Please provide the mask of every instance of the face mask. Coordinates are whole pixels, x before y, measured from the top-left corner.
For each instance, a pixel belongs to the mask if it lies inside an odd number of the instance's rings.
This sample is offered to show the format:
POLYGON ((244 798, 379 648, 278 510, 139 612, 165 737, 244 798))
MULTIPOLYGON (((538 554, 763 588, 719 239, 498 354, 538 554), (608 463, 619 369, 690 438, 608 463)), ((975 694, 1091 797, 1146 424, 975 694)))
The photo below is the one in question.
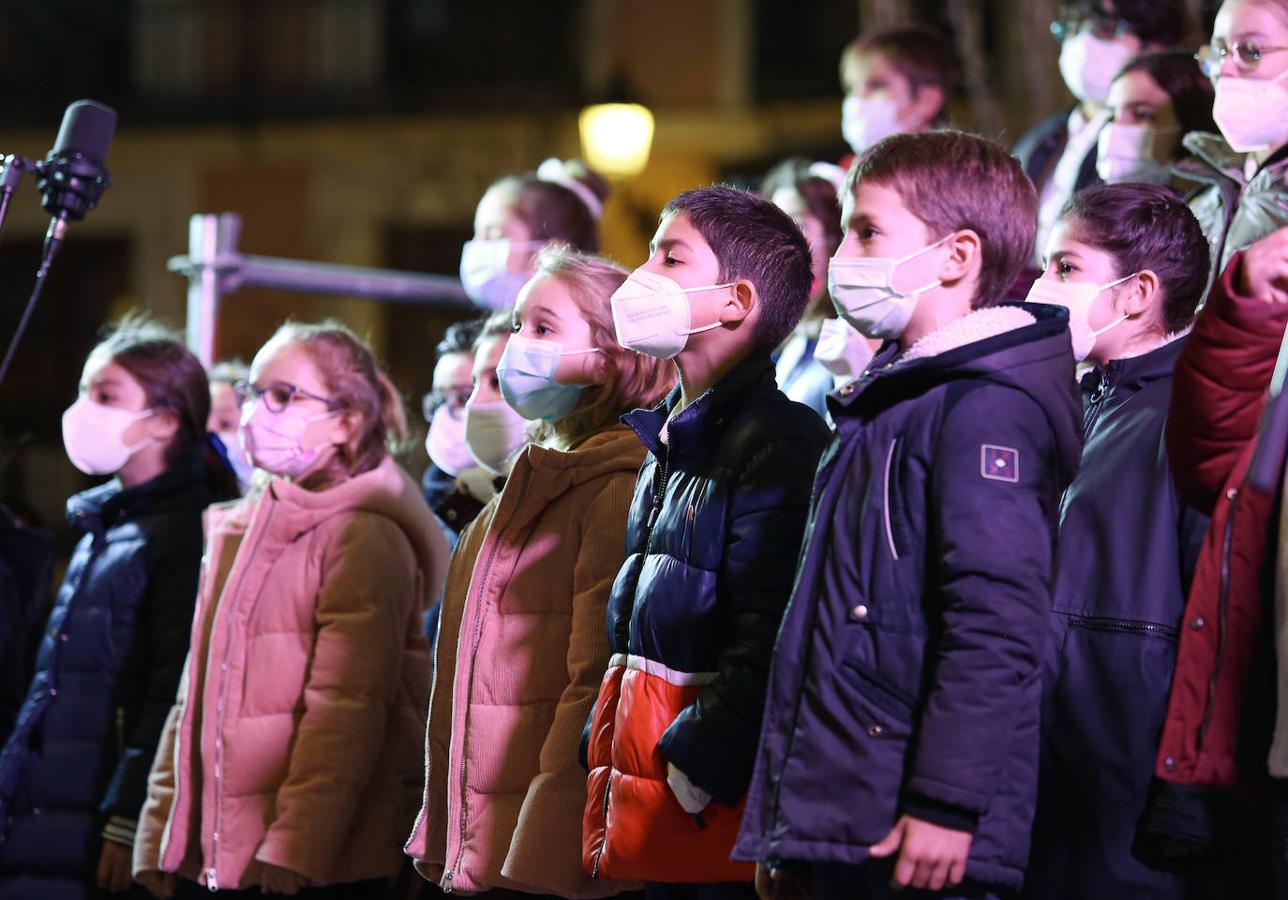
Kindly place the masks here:
POLYGON ((465 430, 467 420, 463 409, 459 415, 454 416, 445 402, 433 413, 425 443, 426 450, 433 464, 451 476, 456 476, 462 471, 475 465, 473 458, 466 443, 465 430))
POLYGON ((1104 291, 1130 280, 1138 273, 1133 274, 1104 285, 1085 283, 1055 281, 1042 278, 1034 282, 1025 302, 1063 306, 1069 310, 1069 325, 1074 356, 1078 362, 1084 361, 1092 351, 1098 337, 1125 321, 1129 317, 1125 315, 1099 329, 1094 329, 1090 323, 1091 309, 1097 296, 1104 291))
POLYGON ((1221 77, 1216 80, 1213 117, 1230 147, 1237 152, 1251 152, 1265 149, 1280 143, 1288 132, 1288 93, 1279 83, 1288 75, 1286 70, 1275 78, 1266 80, 1243 77, 1221 77))
POLYGON ((941 285, 941 281, 937 280, 907 293, 897 292, 891 284, 896 267, 934 248, 953 235, 947 235, 928 246, 899 259, 870 257, 866 258, 832 258, 829 262, 828 278, 829 290, 838 314, 865 337, 889 340, 898 338, 906 328, 920 295, 941 285))
POLYGON ((601 352, 598 348, 564 353, 560 343, 513 335, 509 339, 497 367, 500 390, 506 402, 527 420, 541 419, 551 423, 566 416, 575 408, 585 384, 564 384, 557 381, 556 374, 561 357, 601 352))
MULTIPOLYGON (((519 292, 530 276, 526 274, 507 272, 507 264, 511 250, 517 244, 506 239, 478 239, 467 241, 463 245, 460 268, 460 279, 467 294, 474 303, 482 308, 495 311, 507 309, 513 306, 519 292)), ((523 244, 524 249, 535 249, 541 246, 541 241, 523 244)))
POLYGON ((250 484, 254 471, 254 466, 247 460, 246 455, 241 443, 239 431, 223 431, 215 433, 225 448, 226 456, 242 490, 245 491, 250 484))
POLYGON ((137 413, 100 404, 83 395, 63 414, 62 425, 64 445, 68 457, 75 467, 87 475, 107 475, 119 471, 134 453, 157 440, 150 437, 132 446, 125 444, 123 434, 133 422, 152 415, 151 409, 137 413))
POLYGON ((263 402, 256 402, 246 407, 240 429, 241 440, 246 452, 254 466, 282 476, 298 478, 310 469, 330 445, 326 444, 307 449, 302 446, 303 433, 310 424, 337 415, 334 410, 311 416, 304 410, 289 405, 280 413, 271 412, 263 402))
POLYGON ((1069 89, 1079 101, 1104 104, 1107 100, 1112 82, 1123 67, 1137 55, 1133 49, 1119 40, 1105 40, 1088 31, 1083 31, 1063 42, 1059 58, 1059 69, 1064 80, 1069 89))
POLYGON ((668 277, 653 272, 636 269, 612 296, 610 300, 618 343, 628 349, 662 359, 672 359, 685 348, 689 335, 711 330, 722 325, 719 321, 697 328, 692 327, 690 306, 686 294, 732 287, 733 283, 684 288, 668 277))
POLYGON ((503 474, 506 460, 528 442, 526 431, 528 422, 503 400, 483 403, 472 403, 466 406, 465 439, 472 457, 481 466, 496 475, 503 474))
POLYGON ((1154 157, 1154 145, 1156 136, 1164 132, 1146 125, 1109 122, 1098 135, 1097 172, 1101 179, 1107 183, 1113 184, 1129 182, 1140 183, 1166 184, 1170 179, 1170 167, 1157 161, 1154 157))
POLYGON ((851 378, 861 373, 874 354, 872 349, 862 335, 844 320, 838 318, 826 320, 822 323, 819 336, 814 352, 814 359, 835 376, 845 378, 851 378))
POLYGON ((904 131, 898 120, 898 103, 888 98, 846 96, 842 105, 842 135, 855 154, 860 154, 883 138, 904 131))

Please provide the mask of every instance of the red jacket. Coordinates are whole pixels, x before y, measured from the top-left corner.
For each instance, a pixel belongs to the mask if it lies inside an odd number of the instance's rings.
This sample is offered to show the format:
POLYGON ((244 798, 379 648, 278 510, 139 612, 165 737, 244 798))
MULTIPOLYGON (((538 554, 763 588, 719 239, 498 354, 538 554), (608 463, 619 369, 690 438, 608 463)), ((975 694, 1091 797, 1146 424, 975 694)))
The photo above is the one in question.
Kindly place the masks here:
POLYGON ((1273 716, 1268 696, 1261 702, 1262 676, 1271 661, 1266 593, 1262 580, 1275 497, 1256 492, 1244 480, 1256 442, 1257 426, 1288 317, 1288 306, 1237 295, 1236 284, 1244 254, 1233 257, 1216 283, 1177 364, 1166 437, 1177 486, 1188 503, 1212 518, 1188 597, 1169 705, 1156 763, 1157 790, 1148 825, 1151 835, 1211 846, 1220 842, 1224 815, 1238 816, 1233 796, 1259 773, 1240 761, 1252 760, 1264 776, 1265 747, 1249 747, 1248 735, 1258 730, 1257 720, 1273 716))

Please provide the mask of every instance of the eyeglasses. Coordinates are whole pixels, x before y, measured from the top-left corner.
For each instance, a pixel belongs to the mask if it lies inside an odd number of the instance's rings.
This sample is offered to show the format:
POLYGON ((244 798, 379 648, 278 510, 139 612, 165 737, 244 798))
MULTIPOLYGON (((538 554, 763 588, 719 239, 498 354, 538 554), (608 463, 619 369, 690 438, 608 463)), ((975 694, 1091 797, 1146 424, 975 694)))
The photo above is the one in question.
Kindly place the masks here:
POLYGON ((240 380, 233 385, 241 404, 251 403, 262 399, 266 406, 271 412, 280 413, 297 398, 314 400, 323 403, 330 410, 337 409, 339 404, 332 400, 313 393, 286 382, 276 381, 262 387, 245 380, 240 380))
POLYGON ((446 405, 450 413, 458 417, 463 411, 473 391, 473 385, 465 385, 449 388, 443 391, 433 391, 424 395, 422 402, 422 414, 425 420, 429 421, 440 406, 446 405))
POLYGON ((1053 21, 1050 25, 1050 32, 1056 40, 1062 42, 1078 34, 1089 32, 1095 37, 1105 40, 1109 40, 1126 35, 1130 30, 1129 24, 1126 20, 1105 12, 1097 12, 1087 15, 1070 15, 1053 21))
POLYGON ((1226 60, 1233 56, 1236 68, 1241 72, 1248 73, 1256 70, 1265 54, 1287 50, 1288 47, 1277 46, 1273 47, 1262 46, 1254 42, 1236 42, 1230 45, 1221 38, 1199 48, 1194 57, 1204 74, 1210 78, 1218 76, 1226 60))

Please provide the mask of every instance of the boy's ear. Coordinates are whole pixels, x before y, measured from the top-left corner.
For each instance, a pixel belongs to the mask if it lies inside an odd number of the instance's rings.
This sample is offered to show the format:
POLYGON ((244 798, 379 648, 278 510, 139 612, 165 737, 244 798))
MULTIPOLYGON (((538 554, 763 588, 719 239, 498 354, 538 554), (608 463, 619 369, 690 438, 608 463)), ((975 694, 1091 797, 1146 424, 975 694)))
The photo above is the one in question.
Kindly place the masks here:
POLYGON ((758 293, 754 284, 750 280, 742 279, 735 282, 728 298, 719 313, 719 321, 723 324, 732 324, 744 321, 748 318, 759 301, 758 293))
POLYGON ((923 84, 914 90, 908 109, 906 124, 922 129, 929 128, 935 121, 944 108, 946 100, 943 88, 937 85, 923 84))
POLYGON ((1147 312, 1157 297, 1160 289, 1160 280, 1153 270, 1145 269, 1134 278, 1122 285, 1123 292, 1119 296, 1120 312, 1128 316, 1136 316, 1147 312))
POLYGON ((953 235, 946 244, 950 252, 941 270, 940 280, 947 284, 951 284, 960 280, 977 271, 982 260, 982 243, 978 234, 971 229, 962 229, 953 235))

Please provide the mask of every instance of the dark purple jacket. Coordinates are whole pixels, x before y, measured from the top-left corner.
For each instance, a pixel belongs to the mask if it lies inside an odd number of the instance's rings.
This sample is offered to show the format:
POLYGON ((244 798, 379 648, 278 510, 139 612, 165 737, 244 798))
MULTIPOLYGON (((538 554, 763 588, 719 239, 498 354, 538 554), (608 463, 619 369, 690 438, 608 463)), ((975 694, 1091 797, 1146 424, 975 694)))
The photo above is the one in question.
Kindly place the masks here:
POLYGON ((1022 882, 1036 790, 1041 655, 1046 639, 1059 500, 1078 463, 1080 413, 1065 309, 1029 305, 1038 322, 928 358, 890 365, 895 348, 884 348, 865 377, 832 398, 837 434, 821 464, 794 593, 776 646, 760 749, 735 858, 860 863, 903 813, 975 833, 966 876, 980 882, 1013 888, 1022 882))

